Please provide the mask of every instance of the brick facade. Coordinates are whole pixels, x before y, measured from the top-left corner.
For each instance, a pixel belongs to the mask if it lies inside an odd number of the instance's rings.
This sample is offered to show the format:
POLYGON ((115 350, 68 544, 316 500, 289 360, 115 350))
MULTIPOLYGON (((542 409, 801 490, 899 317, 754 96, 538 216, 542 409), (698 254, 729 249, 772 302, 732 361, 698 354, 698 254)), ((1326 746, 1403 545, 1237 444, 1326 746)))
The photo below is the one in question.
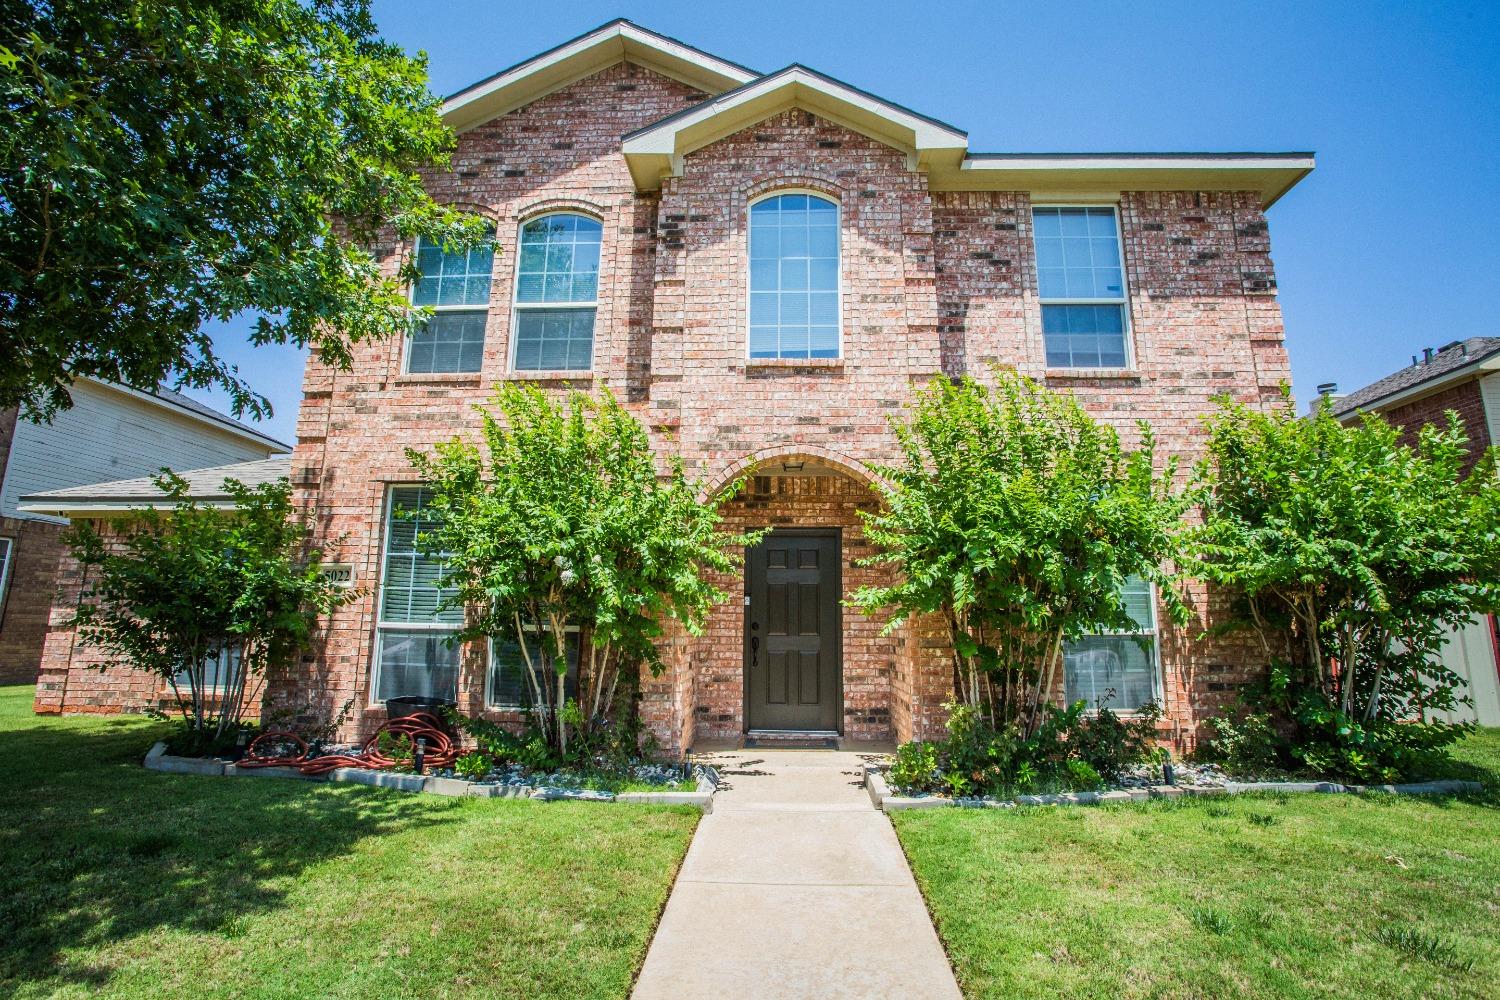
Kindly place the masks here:
MULTIPOLYGON (((8 579, 0 581, 4 588, 0 601, 0 684, 27 683, 36 680, 54 595, 54 578, 62 551, 62 526, 51 522, 0 516, 0 538, 9 539, 11 546, 8 579)), ((0 414, 0 473, 5 469, 18 417, 16 409, 0 414)))
POLYGON ((1382 415, 1392 424, 1403 428, 1403 441, 1414 445, 1421 428, 1429 424, 1446 425, 1446 411, 1452 410, 1457 413, 1469 438, 1469 469, 1494 442, 1490 438, 1488 421, 1480 382, 1477 378, 1446 387, 1439 391, 1410 402, 1382 410, 1382 415))
MULTIPOLYGON (((610 386, 650 428, 658 450, 680 452, 689 471, 716 488, 742 474, 757 473, 724 510, 729 527, 776 525, 841 529, 845 592, 881 573, 854 565, 868 551, 857 513, 875 506, 870 469, 895 458, 888 420, 927 378, 1011 367, 1077 394, 1087 407, 1134 439, 1138 420, 1153 426, 1163 451, 1191 463, 1202 444, 1202 416, 1218 393, 1253 402, 1274 397, 1289 374, 1260 198, 1251 192, 1123 192, 1119 202, 1136 364, 1128 371, 1048 371, 1044 362, 1029 196, 1026 192, 934 192, 908 154, 800 107, 789 108, 686 155, 658 193, 638 194, 620 147, 621 136, 705 99, 705 94, 644 68, 621 62, 461 134, 453 170, 426 179, 437 197, 480 211, 495 223, 498 246, 482 370, 474 375, 402 375, 400 342, 362 345, 349 372, 308 360, 292 473, 300 505, 315 522, 329 561, 351 563, 363 597, 330 620, 316 655, 271 683, 270 705, 327 716, 349 700, 357 707, 346 733, 366 732, 385 716, 370 693, 385 498, 390 484, 416 479, 403 453, 476 428, 473 409, 508 372, 517 227, 529 217, 554 208, 585 212, 604 223, 593 373, 526 373, 550 388, 610 386), (788 189, 819 192, 840 204, 842 303, 840 359, 795 362, 747 360, 747 212, 757 196, 788 189)), ((952 660, 932 622, 917 622, 882 637, 880 622, 842 610, 843 735, 868 741, 928 737, 941 731, 952 660)), ((641 715, 669 750, 743 732, 743 578, 717 580, 732 598, 714 612, 702 638, 673 633, 663 644, 668 671, 643 683, 641 715)), ((1219 599, 1197 588, 1189 594, 1200 620, 1161 637, 1164 684, 1170 725, 1189 730, 1262 665, 1255 651, 1232 641, 1195 639, 1220 614, 1219 599)), ((458 688, 466 710, 483 711, 484 656, 471 648, 458 688)), ((380 249, 391 270, 410 248, 391 244, 380 249)))

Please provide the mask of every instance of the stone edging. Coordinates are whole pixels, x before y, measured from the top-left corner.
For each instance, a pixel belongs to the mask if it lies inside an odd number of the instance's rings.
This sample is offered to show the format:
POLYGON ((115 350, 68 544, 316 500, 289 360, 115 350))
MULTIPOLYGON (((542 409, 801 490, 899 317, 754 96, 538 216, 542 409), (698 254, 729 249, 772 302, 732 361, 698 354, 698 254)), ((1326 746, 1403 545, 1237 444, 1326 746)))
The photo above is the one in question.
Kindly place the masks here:
POLYGON ((1484 788, 1479 782, 1452 780, 1402 784, 1368 785, 1347 785, 1331 782, 1230 782, 1223 786, 1156 786, 1100 792, 1084 792, 1018 796, 1013 800, 998 800, 981 798, 955 799, 933 795, 914 797, 896 795, 890 789, 883 770, 867 763, 864 767, 866 788, 876 809, 888 812, 916 809, 955 807, 964 808, 1010 808, 1018 806, 1075 805, 1134 802, 1155 798, 1226 795, 1262 792, 1297 793, 1349 793, 1380 792, 1411 795, 1480 792, 1484 788))
POLYGON ((451 797, 518 798, 544 801, 567 800, 610 802, 638 805, 684 805, 696 807, 706 814, 712 812, 712 801, 719 784, 717 769, 705 767, 706 775, 700 778, 695 791, 629 792, 616 794, 571 788, 515 786, 473 782, 457 778, 399 773, 358 768, 339 768, 322 775, 307 775, 290 766, 247 768, 224 761, 168 755, 164 741, 158 741, 149 750, 143 762, 146 769, 167 773, 218 776, 285 778, 305 781, 350 783, 451 797))

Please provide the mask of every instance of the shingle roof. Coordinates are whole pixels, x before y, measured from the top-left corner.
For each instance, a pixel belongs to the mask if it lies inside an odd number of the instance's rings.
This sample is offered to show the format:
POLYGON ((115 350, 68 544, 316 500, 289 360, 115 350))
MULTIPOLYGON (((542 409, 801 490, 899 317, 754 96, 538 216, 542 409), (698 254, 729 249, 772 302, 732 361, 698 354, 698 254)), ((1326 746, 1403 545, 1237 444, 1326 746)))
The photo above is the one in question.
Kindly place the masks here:
POLYGON ((1368 409, 1386 398, 1442 378, 1468 366, 1500 352, 1500 337, 1472 337, 1446 346, 1433 355, 1432 359, 1409 366, 1345 396, 1335 405, 1334 414, 1341 417, 1362 409, 1368 409))
MULTIPOLYGON (((22 510, 35 513, 63 512, 91 508, 125 509, 160 505, 165 498, 149 477, 70 487, 21 497, 18 504, 22 510)), ((195 499, 210 502, 228 502, 229 496, 223 487, 225 479, 233 478, 249 486, 265 484, 290 477, 291 456, 283 455, 265 459, 177 473, 188 483, 189 495, 195 499)))

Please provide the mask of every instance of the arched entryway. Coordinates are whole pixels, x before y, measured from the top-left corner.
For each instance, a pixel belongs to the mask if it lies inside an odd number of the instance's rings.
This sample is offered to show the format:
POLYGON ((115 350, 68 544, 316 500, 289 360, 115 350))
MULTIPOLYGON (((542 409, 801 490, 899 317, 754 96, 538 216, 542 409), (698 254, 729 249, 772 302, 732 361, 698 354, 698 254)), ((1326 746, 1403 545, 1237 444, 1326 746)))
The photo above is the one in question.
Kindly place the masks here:
POLYGON ((843 599, 857 587, 889 580, 890 569, 861 565, 874 551, 865 538, 861 513, 876 510, 880 501, 870 471, 858 463, 823 450, 750 455, 716 476, 712 487, 720 492, 744 476, 740 489, 722 502, 726 530, 772 529, 765 541, 749 550, 742 571, 715 581, 731 598, 715 610, 693 651, 694 736, 699 741, 741 738, 753 730, 834 734, 851 741, 889 741, 898 727, 893 692, 907 647, 905 634, 881 635, 882 623, 846 606, 843 599))

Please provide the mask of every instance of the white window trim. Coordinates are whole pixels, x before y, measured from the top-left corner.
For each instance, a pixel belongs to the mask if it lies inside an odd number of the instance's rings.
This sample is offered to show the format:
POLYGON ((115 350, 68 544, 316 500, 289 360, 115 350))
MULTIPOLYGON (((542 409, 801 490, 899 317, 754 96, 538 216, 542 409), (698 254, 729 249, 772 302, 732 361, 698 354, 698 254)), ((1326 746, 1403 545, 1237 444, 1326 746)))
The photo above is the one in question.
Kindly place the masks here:
MULTIPOLYGON (((494 644, 497 636, 489 636, 485 645, 486 649, 484 704, 487 710, 514 712, 521 712, 525 710, 525 705, 501 703, 495 700, 493 689, 494 671, 494 644)), ((534 625, 523 625, 524 630, 528 633, 540 635, 541 630, 534 625)), ((576 634, 580 631, 578 626, 565 626, 564 632, 576 634)), ((579 665, 580 671, 582 666, 581 661, 579 665)), ((580 648, 580 658, 582 653, 580 648)))
POLYGON ((515 374, 560 371, 583 373, 591 373, 595 370, 598 353, 599 339, 598 308, 603 275, 603 253, 604 221, 594 214, 574 209, 560 209, 527 217, 518 224, 516 234, 516 260, 513 268, 512 309, 508 370, 515 374), (590 219, 601 226, 600 263, 596 285, 595 298, 590 301, 568 302, 538 302, 524 303, 519 300, 519 284, 523 234, 526 226, 544 219, 558 216, 573 216, 590 219), (519 345, 519 328, 522 312, 573 309, 589 308, 594 310, 594 320, 591 335, 589 362, 588 367, 575 369, 519 368, 516 362, 519 345))
MULTIPOLYGON (((380 667, 386 633, 394 631, 418 631, 452 635, 460 630, 454 623, 430 622, 390 622, 383 618, 384 599, 386 586, 388 549, 393 521, 394 497, 399 490, 424 488, 428 484, 413 482, 388 484, 383 501, 383 524, 379 554, 379 585, 376 590, 375 623, 375 641, 372 645, 372 659, 370 667, 370 683, 367 700, 368 707, 380 707, 385 701, 377 696, 380 689, 380 667)), ((462 662, 462 653, 460 649, 460 669, 462 662)))
MULTIPOLYGON (((449 313, 482 313, 485 317, 485 341, 488 340, 489 319, 495 274, 492 257, 490 284, 486 291, 486 302, 482 305, 434 305, 426 307, 432 310, 434 315, 449 313)), ((418 376, 477 375, 483 370, 483 342, 481 349, 481 367, 472 371, 440 372, 412 372, 410 368, 411 350, 414 332, 405 336, 402 354, 401 374, 418 376)), ((417 237, 412 244, 413 262, 419 260, 418 255, 423 243, 422 237, 417 237)), ((416 282, 408 290, 408 300, 415 307, 416 282)))
POLYGON ((845 300, 844 288, 843 225, 844 219, 842 202, 826 192, 806 187, 786 187, 766 192, 748 201, 745 208, 744 287, 744 358, 749 365, 803 361, 815 365, 844 360, 845 300), (773 358, 756 358, 751 356, 751 304, 754 291, 751 276, 751 215, 754 205, 772 198, 795 194, 811 195, 834 205, 837 221, 835 226, 837 271, 836 294, 837 326, 836 355, 832 358, 785 358, 779 355, 773 358))
POLYGON ((9 536, 0 536, 0 546, 4 552, 4 560, 0 564, 0 615, 3 615, 8 595, 10 577, 11 577, 15 560, 16 546, 16 540, 9 536))
POLYGON ((1044 366, 1052 370, 1072 370, 1135 371, 1137 359, 1134 341, 1133 322, 1127 262, 1124 251, 1122 213, 1119 203, 1081 202, 1047 202, 1033 204, 1031 222, 1033 274, 1037 282, 1039 318, 1042 307, 1052 305, 1118 305, 1122 308, 1125 363, 1121 366, 1054 366, 1046 363, 1046 347, 1044 323, 1041 331, 1044 366), (1035 210, 1040 209, 1096 209, 1109 208, 1114 215, 1116 240, 1121 272, 1121 293, 1119 297, 1095 298, 1073 297, 1043 297, 1040 288, 1039 261, 1036 245, 1035 210))
MULTIPOLYGON (((1138 637, 1149 636, 1153 666, 1153 688, 1152 699, 1159 703, 1165 698, 1164 677, 1164 668, 1162 663, 1159 621, 1157 610, 1158 589, 1154 582, 1145 580, 1149 596, 1148 604, 1151 618, 1150 628, 1131 630, 1106 630, 1087 633, 1079 638, 1106 637, 1118 636, 1125 637, 1138 637)), ((1138 708, 1124 709, 1109 708, 1119 717, 1136 717, 1140 714, 1138 708)), ((1090 705, 1087 710, 1089 715, 1097 714, 1097 706, 1090 705)))

